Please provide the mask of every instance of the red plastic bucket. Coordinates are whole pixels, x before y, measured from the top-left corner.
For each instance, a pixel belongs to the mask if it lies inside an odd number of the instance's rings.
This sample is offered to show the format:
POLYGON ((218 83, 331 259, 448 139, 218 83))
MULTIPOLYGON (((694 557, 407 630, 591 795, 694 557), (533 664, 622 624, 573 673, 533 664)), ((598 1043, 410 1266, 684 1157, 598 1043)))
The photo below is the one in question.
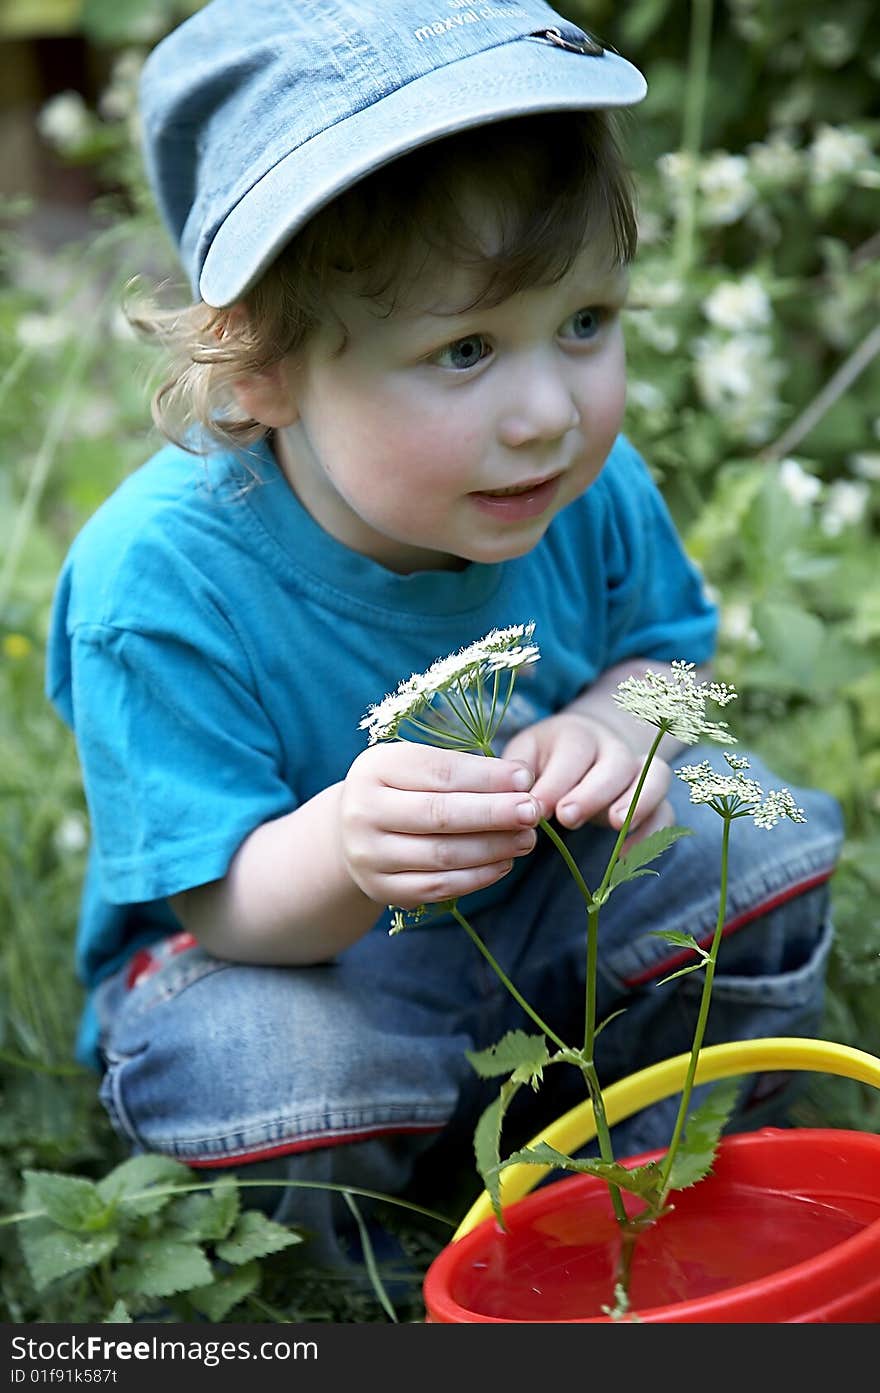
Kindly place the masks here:
MULTIPOLYGON (((657 1323, 880 1323, 880 1136, 841 1129, 768 1129, 723 1138, 712 1175, 672 1197, 675 1209, 639 1238, 632 1268, 631 1307, 639 1321, 657 1323)), ((425 1274, 424 1293, 427 1320, 437 1323, 604 1323, 610 1319, 601 1309, 612 1302, 613 1275, 619 1240, 605 1185, 590 1176, 571 1176, 551 1182, 505 1209, 506 1233, 490 1218, 442 1250, 425 1274)), ((630 1164, 660 1157, 657 1152, 628 1160, 630 1164)))

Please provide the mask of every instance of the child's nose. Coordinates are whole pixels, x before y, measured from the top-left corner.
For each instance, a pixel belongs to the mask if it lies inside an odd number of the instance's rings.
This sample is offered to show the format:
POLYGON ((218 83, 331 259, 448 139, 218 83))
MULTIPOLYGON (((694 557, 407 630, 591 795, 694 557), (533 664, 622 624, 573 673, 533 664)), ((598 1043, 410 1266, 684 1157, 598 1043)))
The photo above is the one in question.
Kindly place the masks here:
POLYGON ((580 412, 567 383, 556 365, 549 364, 541 365, 533 362, 519 377, 499 425, 499 436, 503 444, 514 448, 533 443, 551 442, 559 439, 580 423, 580 412))

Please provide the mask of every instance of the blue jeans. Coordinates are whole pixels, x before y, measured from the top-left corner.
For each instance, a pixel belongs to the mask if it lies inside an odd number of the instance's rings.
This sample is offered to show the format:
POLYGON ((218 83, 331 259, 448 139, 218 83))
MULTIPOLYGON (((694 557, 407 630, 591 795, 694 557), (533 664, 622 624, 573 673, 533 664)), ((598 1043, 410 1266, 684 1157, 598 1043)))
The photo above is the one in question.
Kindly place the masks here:
MULTIPOLYGON (((210 1176, 231 1170, 243 1178, 347 1184, 397 1195, 450 1164, 472 1170, 471 1138, 476 1119, 497 1092, 498 1080, 478 1080, 464 1053, 496 1043, 508 1029, 536 1030, 459 926, 427 922, 392 938, 377 928, 331 963, 305 967, 254 966, 221 961, 186 939, 155 945, 148 969, 133 984, 126 969, 104 982, 98 996, 105 1067, 100 1093, 115 1127, 135 1150, 168 1153, 210 1176)), ((732 826, 726 924, 706 1036, 707 1043, 772 1035, 815 1035, 820 1022, 831 935, 827 882, 842 846, 842 821, 838 804, 822 791, 794 788, 808 822, 760 831, 746 818, 732 826)), ((650 930, 676 928, 704 941, 714 928, 718 908, 721 819, 708 808, 691 806, 685 784, 674 778, 670 792, 677 822, 693 828, 655 863, 659 875, 642 876, 618 889, 601 911, 598 1020, 624 1009, 597 1038, 596 1063, 603 1086, 649 1063, 689 1049, 703 977, 700 971, 657 985, 680 962, 682 953, 650 930)), ((473 915, 472 924, 520 991, 558 1035, 576 1045, 583 1038, 584 903, 556 851, 543 836, 507 900, 473 915)), ((315 1261, 336 1263, 347 1211, 335 1194, 319 1188, 243 1191, 280 1221, 300 1223, 310 1234, 315 1261)), ((523 1088, 505 1125, 504 1150, 585 1096, 579 1071, 558 1065, 537 1095, 523 1088)), ((612 1137, 621 1158, 668 1142, 675 1099, 619 1123, 612 1137)), ((736 1128, 784 1121, 784 1094, 759 1075, 743 1093, 736 1128)), ((589 887, 598 885, 614 840, 608 831, 588 826, 566 837, 589 887)), ((726 771, 717 746, 686 750, 682 763, 707 759, 726 771)), ((770 788, 779 782, 753 757, 751 773, 770 788)))

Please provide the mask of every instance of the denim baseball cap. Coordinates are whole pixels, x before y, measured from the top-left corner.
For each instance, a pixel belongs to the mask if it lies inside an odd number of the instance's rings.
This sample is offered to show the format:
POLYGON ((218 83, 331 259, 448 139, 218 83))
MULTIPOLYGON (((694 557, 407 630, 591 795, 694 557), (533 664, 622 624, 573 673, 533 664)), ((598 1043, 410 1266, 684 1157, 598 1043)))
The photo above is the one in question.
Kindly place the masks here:
POLYGON ((326 0, 212 0, 158 44, 146 61, 141 79, 140 106, 147 173, 163 218, 174 239, 195 294, 216 308, 233 304, 255 283, 295 232, 323 206, 373 170, 436 139, 480 125, 531 113, 629 106, 641 100, 647 90, 643 75, 625 59, 555 12, 544 0, 326 0))

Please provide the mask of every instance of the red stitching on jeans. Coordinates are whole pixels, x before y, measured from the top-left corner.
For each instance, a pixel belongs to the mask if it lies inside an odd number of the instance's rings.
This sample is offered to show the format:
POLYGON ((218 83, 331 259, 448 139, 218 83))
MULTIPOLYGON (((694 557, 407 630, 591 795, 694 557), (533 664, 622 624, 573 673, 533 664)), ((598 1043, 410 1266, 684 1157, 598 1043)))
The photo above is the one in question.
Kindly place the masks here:
POLYGON ((165 957, 175 956, 198 945, 196 938, 187 932, 180 932, 159 941, 157 945, 149 946, 138 950, 130 960, 126 975, 126 988, 130 990, 154 974, 161 967, 165 957))
MULTIPOLYGON (((826 882, 833 873, 833 867, 802 882, 798 882, 726 923, 721 931, 723 939, 755 919, 763 916, 800 894, 826 882)), ((692 960, 694 951, 685 949, 664 959, 661 963, 623 980, 626 987, 640 986, 692 960)), ((697 941, 701 947, 707 948, 712 942, 715 930, 711 930, 697 941)))
POLYGON ((421 1124, 414 1123, 392 1128, 377 1128, 316 1137, 276 1144, 259 1149, 203 1158, 175 1155, 175 1158, 192 1167, 203 1168, 218 1168, 261 1161, 279 1156, 309 1151, 326 1147, 351 1144, 384 1136, 438 1132, 442 1130, 442 1124, 430 1123, 421 1124))

